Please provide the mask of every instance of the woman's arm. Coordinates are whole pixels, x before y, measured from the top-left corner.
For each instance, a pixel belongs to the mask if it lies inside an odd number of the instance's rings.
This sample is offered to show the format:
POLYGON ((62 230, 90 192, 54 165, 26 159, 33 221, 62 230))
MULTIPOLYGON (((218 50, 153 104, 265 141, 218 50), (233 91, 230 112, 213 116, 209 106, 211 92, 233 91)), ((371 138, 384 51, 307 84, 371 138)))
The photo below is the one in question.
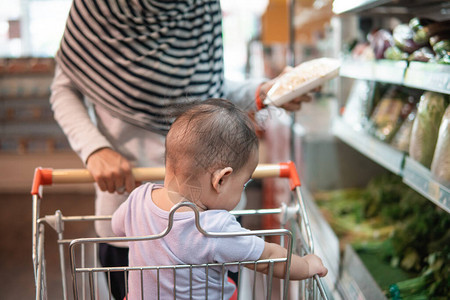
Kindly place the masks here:
POLYGON ((103 136, 89 116, 87 108, 84 103, 82 94, 73 83, 69 77, 57 66, 55 70, 55 74, 51 89, 50 103, 53 111, 55 119, 65 134, 73 150, 77 153, 92 175, 102 191, 108 191, 112 193, 116 191, 121 194, 125 191, 131 192, 135 186, 135 182, 131 172, 131 165, 128 160, 114 150, 108 140, 103 136))
POLYGON ((72 148, 78 155, 85 164, 89 156, 94 152, 102 148, 112 147, 106 139, 99 131, 90 118, 86 107, 83 101, 83 95, 74 85, 68 76, 67 76, 57 64, 55 71, 55 75, 51 87, 50 103, 54 114, 54 118, 62 129, 68 140, 72 148))

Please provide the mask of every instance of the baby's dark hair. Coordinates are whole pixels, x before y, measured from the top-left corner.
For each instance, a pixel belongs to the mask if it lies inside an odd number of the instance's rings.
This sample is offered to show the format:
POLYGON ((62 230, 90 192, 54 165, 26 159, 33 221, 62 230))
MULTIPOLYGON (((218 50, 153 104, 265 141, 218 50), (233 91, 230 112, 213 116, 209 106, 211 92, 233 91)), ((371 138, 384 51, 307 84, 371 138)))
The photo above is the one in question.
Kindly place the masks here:
POLYGON ((184 108, 184 111, 176 118, 169 131, 166 138, 166 162, 170 164, 175 173, 181 162, 186 163, 185 159, 191 161, 188 165, 192 172, 196 172, 200 169, 207 171, 212 171, 217 168, 232 167, 235 172, 241 169, 247 162, 252 152, 258 149, 259 144, 253 123, 246 113, 241 110, 228 100, 216 98, 194 103, 184 108))

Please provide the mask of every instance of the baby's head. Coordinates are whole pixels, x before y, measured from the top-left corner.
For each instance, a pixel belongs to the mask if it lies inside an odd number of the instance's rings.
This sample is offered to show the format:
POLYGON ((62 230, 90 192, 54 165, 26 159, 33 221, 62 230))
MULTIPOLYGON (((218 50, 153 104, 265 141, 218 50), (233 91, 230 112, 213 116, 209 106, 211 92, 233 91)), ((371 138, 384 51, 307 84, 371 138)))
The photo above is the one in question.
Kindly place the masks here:
POLYGON ((171 181, 165 183, 171 191, 175 191, 200 206, 203 204, 205 209, 211 209, 215 208, 232 209, 239 200, 244 184, 248 181, 258 162, 258 139, 252 122, 246 113, 242 111, 229 101, 222 99, 211 99, 193 104, 186 109, 182 114, 178 116, 172 125, 166 138, 166 180, 171 181), (214 203, 211 199, 216 197, 223 200, 214 203), (227 204, 223 203, 225 199, 227 204))

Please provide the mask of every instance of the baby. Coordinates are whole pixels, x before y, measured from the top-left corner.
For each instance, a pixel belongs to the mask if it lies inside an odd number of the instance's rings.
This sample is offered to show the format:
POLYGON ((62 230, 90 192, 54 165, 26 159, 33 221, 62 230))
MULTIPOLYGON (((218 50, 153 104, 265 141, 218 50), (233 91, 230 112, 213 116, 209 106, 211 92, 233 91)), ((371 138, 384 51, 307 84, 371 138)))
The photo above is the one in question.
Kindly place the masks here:
MULTIPOLYGON (((239 202, 245 185, 252 175, 258 163, 258 141, 252 122, 245 113, 226 100, 220 99, 210 99, 191 106, 176 118, 166 138, 166 169, 164 185, 148 183, 136 188, 114 214, 112 221, 113 230, 117 236, 142 236, 158 234, 164 231, 168 224, 169 210, 178 202, 189 201, 195 204, 200 213, 200 223, 203 229, 209 232, 227 232, 246 231, 230 212, 239 202)), ((149 241, 130 242, 129 262, 131 266, 143 266, 185 264, 221 263, 233 261, 251 261, 286 257, 288 251, 278 244, 266 242, 257 236, 246 236, 219 238, 206 237, 196 229, 194 213, 190 208, 182 207, 174 213, 174 226, 165 238, 149 241)), ((221 299, 222 281, 227 274, 219 268, 209 268, 207 277, 203 268, 192 268, 192 275, 190 269, 180 269, 176 271, 177 299, 189 298, 190 280, 194 299, 205 299, 205 284, 208 285, 208 299, 221 299)), ((298 256, 292 255, 290 274, 290 280, 302 280, 316 275, 324 276, 328 273, 320 258, 315 255, 298 256)), ((143 271, 143 291, 145 299, 158 299, 156 270, 143 271)), ((159 277, 161 299, 173 294, 174 274, 172 270, 161 270, 159 277)), ((129 299, 141 299, 141 273, 131 271, 129 275, 129 299)), ((280 278, 284 277, 285 263, 276 263, 274 267, 274 276, 280 278)), ((225 299, 229 299, 236 287, 225 279, 225 299)), ((267 273, 269 264, 257 264, 257 271, 267 273)), ((233 265, 229 270, 236 273, 238 267, 233 265)))

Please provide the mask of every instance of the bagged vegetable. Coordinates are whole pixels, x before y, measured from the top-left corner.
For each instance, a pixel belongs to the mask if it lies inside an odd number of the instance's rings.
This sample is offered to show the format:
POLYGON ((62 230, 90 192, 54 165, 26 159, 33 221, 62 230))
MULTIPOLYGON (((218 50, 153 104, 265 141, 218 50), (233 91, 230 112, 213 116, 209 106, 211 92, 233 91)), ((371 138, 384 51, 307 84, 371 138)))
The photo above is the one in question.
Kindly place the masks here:
POLYGON ((431 47, 434 47, 437 43, 442 41, 445 40, 450 40, 450 29, 448 32, 444 32, 430 37, 429 39, 429 43, 431 47))
POLYGON ((440 57, 449 56, 450 54, 450 39, 446 39, 448 40, 442 40, 438 42, 433 45, 433 50, 440 59, 440 57))
POLYGON ((450 55, 447 55, 440 57, 437 61, 438 64, 448 64, 446 65, 450 64, 450 55))
POLYGON ((436 22, 434 20, 427 18, 423 18, 415 17, 411 19, 408 24, 411 29, 415 32, 419 31, 421 29, 426 26, 436 22))
POLYGON ((408 152, 410 143, 410 140, 412 128, 417 111, 415 108, 414 110, 410 112, 406 119, 405 119, 395 135, 391 143, 392 146, 398 150, 404 152, 408 152))
POLYGON ((433 158, 431 166, 431 171, 434 176, 440 180, 447 183, 450 183, 450 126, 450 105, 448 105, 444 115, 441 122, 439 129, 439 133, 433 158))
POLYGON ((369 34, 368 36, 368 40, 370 44, 370 46, 373 50, 376 59, 380 59, 384 58, 384 52, 390 47, 394 46, 394 42, 392 34, 387 30, 383 29, 381 29, 376 31, 369 34))
POLYGON ((419 49, 410 54, 408 58, 408 61, 416 61, 427 62, 434 59, 435 55, 435 54, 431 48, 427 47, 423 47, 419 49))
POLYGON ((446 107, 446 100, 444 94, 428 91, 421 96, 416 117, 414 121, 411 136, 409 151, 410 156, 412 158, 428 168, 430 167, 433 157, 438 135, 440 123, 446 107))
POLYGON ((350 125, 351 125, 353 129, 357 131, 362 130, 366 128, 372 105, 372 102, 375 91, 375 86, 376 82, 372 81, 362 80, 356 80, 353 85, 343 114, 343 120, 350 125))
POLYGON ((414 35, 414 31, 406 24, 399 24, 394 28, 393 33, 393 38, 396 46, 402 50, 403 51, 408 53, 412 53, 413 52, 419 48, 419 46, 413 39, 414 35))
POLYGON ((437 22, 433 22, 420 28, 418 28, 413 37, 414 42, 421 45, 426 43, 429 42, 430 37, 450 31, 450 20, 446 20, 446 21, 437 22))
POLYGON ((405 60, 408 58, 409 54, 406 52, 404 52, 399 48, 395 46, 394 46, 387 48, 385 52, 384 51, 384 56, 386 59, 393 60, 405 60))
POLYGON ((375 129, 374 135, 379 139, 383 141, 389 142, 397 130, 403 107, 406 96, 403 92, 401 92, 397 87, 393 87, 384 94, 381 100, 377 106, 371 118, 373 122, 375 129))

